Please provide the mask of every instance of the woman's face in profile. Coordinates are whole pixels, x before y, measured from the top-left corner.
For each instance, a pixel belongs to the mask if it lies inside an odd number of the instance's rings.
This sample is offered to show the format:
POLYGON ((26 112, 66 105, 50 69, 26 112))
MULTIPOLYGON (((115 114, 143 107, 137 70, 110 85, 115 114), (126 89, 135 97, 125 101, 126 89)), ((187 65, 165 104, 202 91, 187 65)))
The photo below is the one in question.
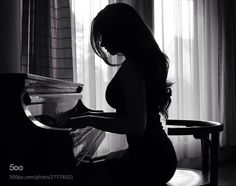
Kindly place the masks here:
POLYGON ((103 36, 102 39, 101 43, 101 47, 104 47, 107 51, 108 52, 112 55, 115 55, 120 52, 118 48, 119 48, 117 42, 114 41, 110 38, 106 36, 103 36))

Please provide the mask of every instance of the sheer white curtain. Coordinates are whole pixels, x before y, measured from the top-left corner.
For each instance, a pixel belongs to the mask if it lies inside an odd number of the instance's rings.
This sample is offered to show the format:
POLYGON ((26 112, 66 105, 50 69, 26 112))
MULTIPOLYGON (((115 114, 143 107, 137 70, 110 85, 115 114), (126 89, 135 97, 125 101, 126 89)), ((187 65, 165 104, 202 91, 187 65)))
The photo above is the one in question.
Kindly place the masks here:
MULTIPOLYGON (((107 103, 105 99, 105 91, 107 86, 109 82, 117 71, 117 67, 111 67, 107 65, 97 56, 96 56, 91 47, 90 40, 90 31, 91 23, 93 19, 101 9, 105 7, 109 2, 109 0, 70 0, 71 4, 71 10, 72 30, 73 40, 72 38, 73 46, 74 75, 75 81, 84 84, 83 95, 83 103, 89 108, 107 111, 114 111, 107 103)), ((99 147, 97 155, 102 155, 114 151, 127 148, 127 145, 125 136, 111 133, 107 133, 105 139, 99 147)), ((113 59, 114 64, 119 58, 113 58, 113 59)))
MULTIPOLYGON (((170 119, 196 119, 222 121, 219 102, 219 89, 218 85, 219 81, 218 54, 218 0, 155 0, 154 16, 155 20, 155 37, 161 48, 167 55, 170 61, 169 80, 174 83, 173 90, 172 103, 170 107, 169 116, 170 119)), ((172 140, 176 149, 178 158, 189 157, 197 157, 200 153, 200 143, 192 137, 186 136, 182 137, 171 137, 172 140)))

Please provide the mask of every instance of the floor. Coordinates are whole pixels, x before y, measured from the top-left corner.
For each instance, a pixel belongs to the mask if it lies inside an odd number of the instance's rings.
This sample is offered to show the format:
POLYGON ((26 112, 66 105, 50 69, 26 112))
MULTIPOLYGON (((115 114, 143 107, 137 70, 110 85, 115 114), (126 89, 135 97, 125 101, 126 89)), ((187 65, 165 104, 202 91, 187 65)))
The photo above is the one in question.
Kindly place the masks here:
MULTIPOLYGON (((218 186, 236 186, 236 148, 235 146, 233 147, 228 147, 220 148, 219 153, 218 175, 218 186)), ((181 167, 186 167, 196 169, 200 169, 200 164, 201 160, 198 158, 194 158, 196 159, 187 159, 180 161, 179 162, 178 166, 181 167)))
POLYGON ((236 148, 235 146, 233 147, 228 147, 221 149, 220 150, 219 155, 220 153, 219 160, 219 186, 236 186, 236 148))
MULTIPOLYGON (((221 164, 220 166, 219 164, 219 176, 218 180, 219 182, 219 186, 236 186, 236 160, 235 161, 233 161, 221 164)), ((235 155, 235 160, 236 158, 236 157, 235 155)))

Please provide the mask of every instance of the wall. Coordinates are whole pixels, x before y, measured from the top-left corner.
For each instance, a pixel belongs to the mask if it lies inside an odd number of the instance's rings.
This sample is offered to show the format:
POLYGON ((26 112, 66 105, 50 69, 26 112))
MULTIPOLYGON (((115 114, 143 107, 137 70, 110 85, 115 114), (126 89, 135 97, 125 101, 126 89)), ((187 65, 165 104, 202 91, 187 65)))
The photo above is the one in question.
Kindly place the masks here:
POLYGON ((21 40, 21 1, 19 0, 2 0, 1 3, 0 20, 1 24, 0 43, 0 47, 1 51, 0 56, 1 61, 0 62, 0 73, 16 73, 20 72, 20 62, 21 40))

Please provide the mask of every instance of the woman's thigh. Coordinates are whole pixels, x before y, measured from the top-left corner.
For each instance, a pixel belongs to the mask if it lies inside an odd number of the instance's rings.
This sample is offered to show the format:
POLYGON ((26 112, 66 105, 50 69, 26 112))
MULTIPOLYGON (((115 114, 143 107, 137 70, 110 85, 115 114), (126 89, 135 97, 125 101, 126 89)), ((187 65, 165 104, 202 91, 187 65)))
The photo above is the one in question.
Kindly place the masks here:
POLYGON ((126 154, 121 158, 117 158, 106 160, 106 164, 110 178, 121 185, 146 185, 156 182, 159 186, 161 183, 165 183, 173 176, 176 166, 176 162, 173 153, 169 153, 168 149, 160 147, 159 148, 160 151, 155 150, 152 152, 151 150, 146 152, 138 152, 130 154, 126 154))

